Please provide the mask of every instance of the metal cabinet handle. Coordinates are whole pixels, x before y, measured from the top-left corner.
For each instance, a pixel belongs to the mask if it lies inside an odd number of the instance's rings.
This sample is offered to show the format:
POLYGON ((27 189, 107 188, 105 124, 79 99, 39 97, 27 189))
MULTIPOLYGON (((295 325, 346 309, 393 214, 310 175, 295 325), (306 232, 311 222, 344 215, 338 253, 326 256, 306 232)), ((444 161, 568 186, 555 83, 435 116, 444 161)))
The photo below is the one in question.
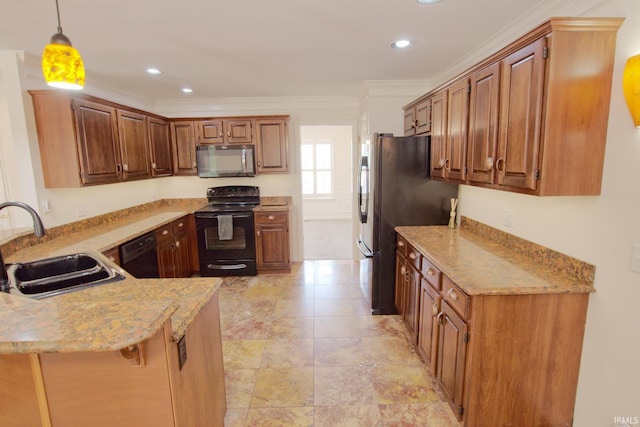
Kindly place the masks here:
POLYGON ((417 257, 417 255, 413 252, 412 251, 409 255, 409 258, 413 260, 415 260, 417 257))
POLYGON ((399 240, 397 244, 399 247, 403 247, 405 246, 405 242, 400 240, 400 242, 399 240))
POLYGON ((443 322, 444 312, 440 312, 437 316, 436 320, 439 325, 443 325, 444 324, 443 322))
POLYGON ((168 230, 163 230, 162 233, 162 235, 166 235, 170 233, 169 232, 168 230))
POLYGON ((178 241, 175 242, 175 247, 178 248, 180 247, 180 242, 178 241))
POLYGON ((128 164, 126 163, 123 164, 123 169, 125 172, 128 171, 128 164))
POLYGON ((268 218, 270 220, 274 220, 275 218, 275 216, 273 215, 269 215, 268 218))
POLYGON ((447 293, 447 295, 450 299, 455 301, 459 299, 457 292, 452 288, 450 288, 447 293))
POLYGON ((192 163, 192 167, 195 168, 197 167, 197 163, 195 161, 192 163))
POLYGON ((179 228, 182 228, 184 225, 183 221, 182 223, 181 221, 178 225, 179 228))
POLYGON ((260 231, 259 229, 256 233, 256 234, 259 238, 261 232, 260 231))
POLYGON ((430 266, 425 273, 429 276, 435 276, 435 270, 433 270, 430 266))
POLYGON ((404 276, 406 272, 406 270, 405 266, 401 266, 401 271, 400 269, 401 275, 403 275, 404 276))
POLYGON ((432 306, 432 316, 435 317, 438 315, 438 304, 436 303, 435 302, 432 306))
POLYGON ((260 169, 262 166, 262 165, 261 161, 259 161, 258 160, 257 165, 260 169))
POLYGON ((439 167, 445 167, 446 163, 445 159, 439 159, 438 163, 439 167))
POLYGON ((157 168, 157 166, 155 162, 151 164, 152 169, 156 170, 157 168))
POLYGON ((505 162, 503 158, 499 158, 496 162, 495 166, 498 171, 502 172, 504 169, 504 164, 505 162))

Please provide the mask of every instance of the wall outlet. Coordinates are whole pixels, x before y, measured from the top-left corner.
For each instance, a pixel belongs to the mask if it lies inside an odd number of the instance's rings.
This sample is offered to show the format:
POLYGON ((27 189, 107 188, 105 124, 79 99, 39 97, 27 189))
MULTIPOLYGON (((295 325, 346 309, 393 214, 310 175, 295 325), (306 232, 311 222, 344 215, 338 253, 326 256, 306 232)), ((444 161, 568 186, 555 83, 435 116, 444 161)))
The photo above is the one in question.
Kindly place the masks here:
POLYGON ((503 214, 503 225, 507 227, 513 228, 514 226, 513 217, 514 219, 514 210, 512 209, 504 209, 503 214))
POLYGON ((632 250, 630 266, 631 271, 638 273, 640 273, 640 243, 634 243, 632 247, 632 250))

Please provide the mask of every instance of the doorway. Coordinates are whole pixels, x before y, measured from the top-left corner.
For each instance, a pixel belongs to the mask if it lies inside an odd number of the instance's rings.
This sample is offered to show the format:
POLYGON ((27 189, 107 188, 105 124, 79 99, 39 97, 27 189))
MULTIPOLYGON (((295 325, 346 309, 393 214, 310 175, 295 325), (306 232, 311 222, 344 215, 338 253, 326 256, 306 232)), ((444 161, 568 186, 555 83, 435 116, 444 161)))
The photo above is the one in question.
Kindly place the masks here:
POLYGON ((325 126, 300 126, 301 177, 303 220, 304 260, 353 259, 352 221, 353 210, 352 159, 353 127, 349 125, 325 126))

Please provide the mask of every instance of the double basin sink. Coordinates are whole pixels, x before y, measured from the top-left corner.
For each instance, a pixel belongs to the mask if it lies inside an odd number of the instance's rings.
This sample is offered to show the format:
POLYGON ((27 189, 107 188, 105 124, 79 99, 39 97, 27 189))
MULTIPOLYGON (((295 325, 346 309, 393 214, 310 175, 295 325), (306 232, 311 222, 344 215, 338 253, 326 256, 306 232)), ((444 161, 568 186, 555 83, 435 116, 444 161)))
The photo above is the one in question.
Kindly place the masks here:
POLYGON ((8 266, 7 271, 9 278, 10 293, 18 294, 37 299, 41 299, 124 279, 125 277, 99 259, 87 253, 77 253, 75 254, 53 257, 26 263, 16 263, 8 266))

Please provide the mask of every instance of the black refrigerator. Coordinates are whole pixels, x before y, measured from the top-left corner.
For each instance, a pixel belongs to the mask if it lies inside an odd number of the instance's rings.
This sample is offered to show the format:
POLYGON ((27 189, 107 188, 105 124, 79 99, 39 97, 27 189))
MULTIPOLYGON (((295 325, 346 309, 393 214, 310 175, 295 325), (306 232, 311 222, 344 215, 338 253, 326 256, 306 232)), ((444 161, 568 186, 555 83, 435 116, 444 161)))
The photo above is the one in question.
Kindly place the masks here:
POLYGON ((375 134, 361 143, 358 182, 358 203, 360 223, 359 228, 358 247, 366 259, 366 268, 370 273, 369 283, 362 290, 370 300, 372 314, 396 314, 394 303, 395 279, 395 248, 396 234, 393 227, 408 225, 445 225, 449 222, 450 199, 457 197, 458 185, 430 179, 429 169, 430 149, 429 138, 425 136, 411 137, 395 137, 390 134, 375 134))

